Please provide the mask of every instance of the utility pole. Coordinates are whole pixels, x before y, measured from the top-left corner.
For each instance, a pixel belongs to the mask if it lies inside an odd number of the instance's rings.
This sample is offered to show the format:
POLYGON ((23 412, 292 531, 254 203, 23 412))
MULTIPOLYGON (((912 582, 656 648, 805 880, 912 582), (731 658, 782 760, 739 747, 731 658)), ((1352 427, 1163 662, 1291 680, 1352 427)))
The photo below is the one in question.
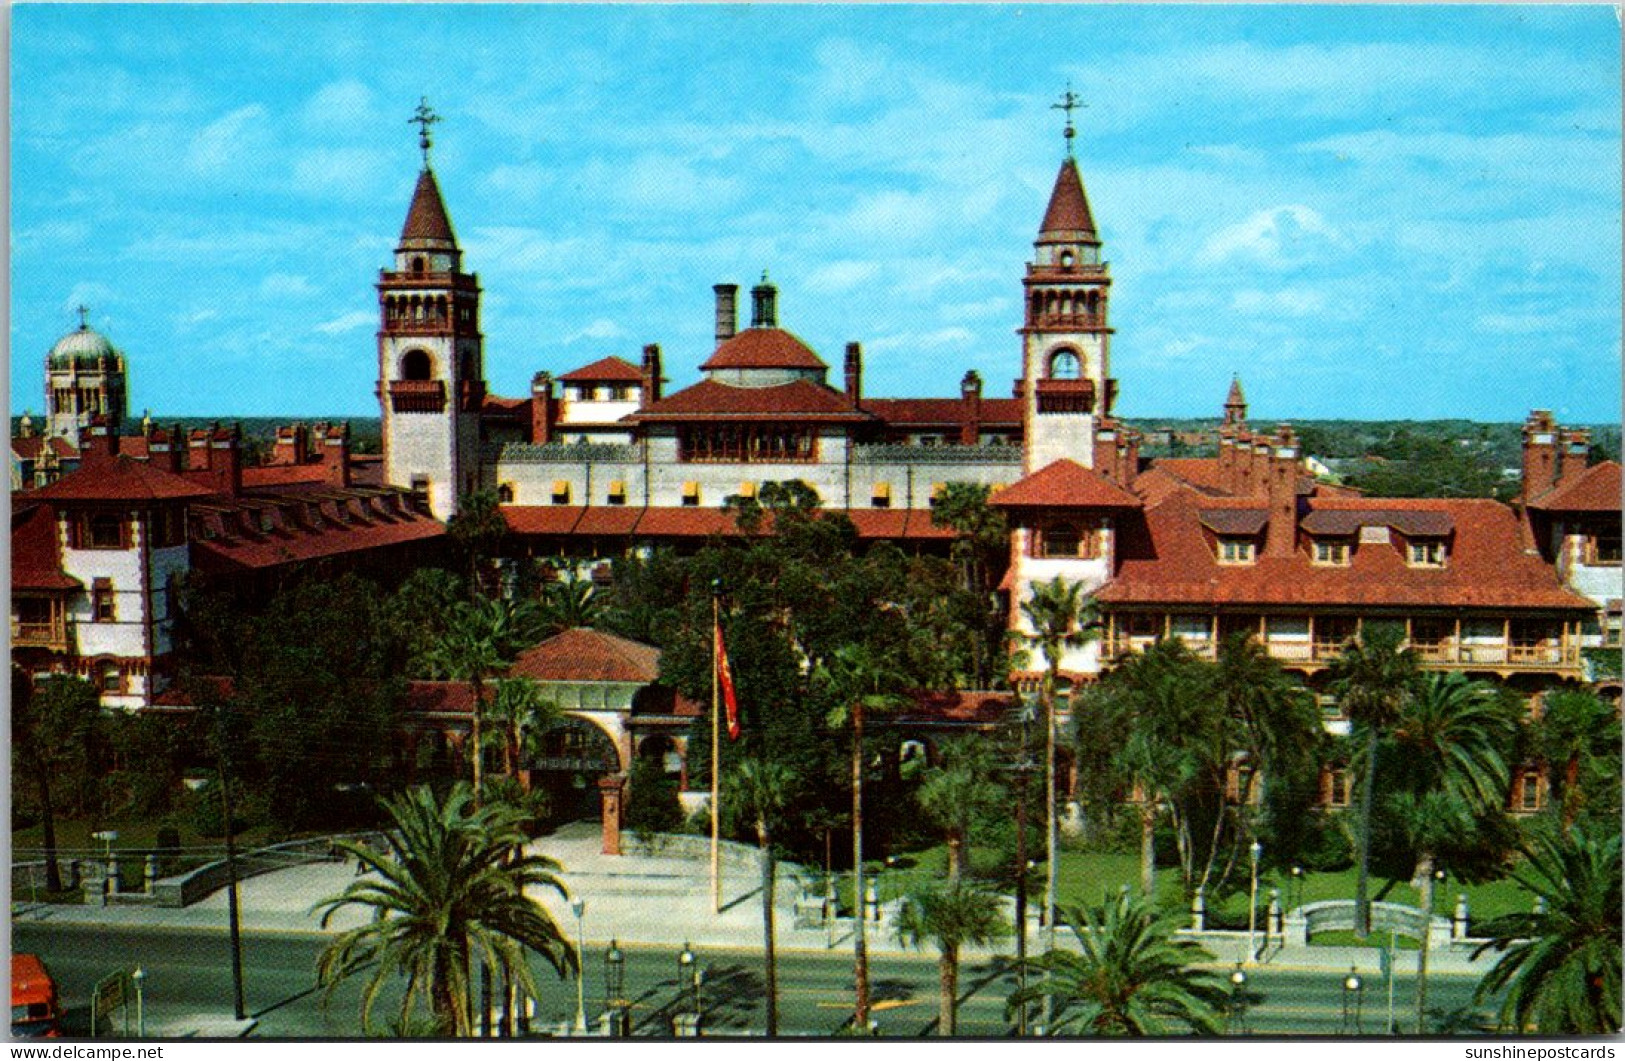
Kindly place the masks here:
POLYGON ((218 776, 224 819, 229 929, 234 995, 234 1017, 239 1021, 246 1019, 242 965, 238 884, 236 866, 232 808, 230 794, 228 735, 226 728, 226 705, 222 703, 217 712, 218 776))

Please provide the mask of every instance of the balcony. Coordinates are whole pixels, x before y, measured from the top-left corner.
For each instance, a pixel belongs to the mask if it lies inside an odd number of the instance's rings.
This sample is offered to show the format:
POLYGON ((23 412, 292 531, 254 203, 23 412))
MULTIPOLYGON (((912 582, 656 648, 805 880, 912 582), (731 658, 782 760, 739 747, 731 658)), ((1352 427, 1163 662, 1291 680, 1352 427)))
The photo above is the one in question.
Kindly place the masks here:
MULTIPOLYGON (((1483 666, 1505 671, 1523 670, 1577 669, 1581 667, 1580 646, 1533 642, 1471 644, 1459 645, 1453 641, 1409 644, 1419 657, 1424 668, 1460 669, 1464 667, 1483 666)), ((1264 641, 1265 649, 1273 659, 1288 665, 1326 665, 1340 658, 1344 642, 1311 641, 1264 641)), ((1102 659, 1114 663, 1131 652, 1145 652, 1159 639, 1155 636, 1118 634, 1101 640, 1102 659)), ((1210 639, 1186 638, 1184 642, 1187 649, 1200 658, 1211 660, 1216 658, 1216 644, 1210 639)))
POLYGON ((443 381, 433 380, 423 381, 411 380, 391 381, 388 388, 392 411, 396 413, 439 413, 445 410, 447 399, 446 388, 443 381))
POLYGON ((13 648, 37 648, 65 652, 68 648, 68 629, 66 621, 28 622, 20 621, 14 618, 11 624, 11 635, 13 648))

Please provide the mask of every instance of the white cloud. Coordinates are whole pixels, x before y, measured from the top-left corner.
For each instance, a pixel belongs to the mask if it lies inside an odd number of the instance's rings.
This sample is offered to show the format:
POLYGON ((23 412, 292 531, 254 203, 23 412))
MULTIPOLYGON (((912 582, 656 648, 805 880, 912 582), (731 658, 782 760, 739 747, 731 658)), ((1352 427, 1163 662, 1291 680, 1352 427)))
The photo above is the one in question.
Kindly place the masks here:
POLYGON ((623 338, 626 333, 617 323, 605 318, 598 318, 579 330, 564 337, 561 341, 566 344, 572 344, 582 340, 591 340, 602 341, 623 338))
POLYGON ((1236 292, 1232 299, 1232 307, 1241 313, 1295 316, 1306 316, 1320 313, 1326 308, 1327 300, 1322 292, 1306 287, 1293 287, 1270 291, 1249 289, 1236 292))
POLYGON ((301 298, 315 294, 316 290, 306 276, 284 273, 273 273, 268 275, 260 282, 259 292, 262 297, 275 298, 301 298))
POLYGON ((1340 235, 1319 212, 1304 205, 1283 205, 1256 212, 1244 220, 1215 232, 1204 244, 1199 260, 1209 264, 1241 259, 1272 267, 1289 267, 1302 264, 1316 257, 1330 244, 1338 242, 1340 235))
POLYGON ((190 142, 187 157, 188 165, 199 174, 215 174, 239 167, 246 156, 257 154, 257 147, 265 142, 264 122, 268 116, 266 109, 257 103, 237 109, 204 127, 190 142))
POLYGON ((318 333, 330 335, 350 332, 374 324, 378 317, 377 312, 367 311, 355 311, 316 325, 312 329, 318 333))
POLYGON ((310 97, 302 109, 301 116, 306 125, 318 129, 349 129, 360 128, 374 123, 377 117, 372 90, 357 80, 342 80, 325 85, 310 97))
POLYGON ((868 284, 879 274, 880 268, 877 263, 871 261, 837 260, 815 268, 801 285, 807 292, 815 294, 843 294, 868 284))

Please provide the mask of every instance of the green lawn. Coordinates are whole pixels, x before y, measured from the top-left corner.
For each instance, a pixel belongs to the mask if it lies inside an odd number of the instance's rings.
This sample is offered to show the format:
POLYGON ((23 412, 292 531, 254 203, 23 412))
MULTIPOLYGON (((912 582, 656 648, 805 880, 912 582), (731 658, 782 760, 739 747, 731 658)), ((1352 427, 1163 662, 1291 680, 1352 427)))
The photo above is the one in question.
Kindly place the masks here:
MULTIPOLYGON (((1060 906, 1096 902, 1126 886, 1138 890, 1140 871, 1138 855, 1062 851, 1058 884, 1060 906)), ((1530 909, 1533 898, 1514 882, 1506 878, 1486 884, 1462 885, 1447 879, 1435 892, 1435 914, 1450 917, 1459 894, 1466 893, 1472 920, 1478 922, 1505 913, 1530 909)), ((1307 873, 1295 884, 1289 870, 1266 869, 1260 873, 1259 892, 1260 913, 1268 904, 1271 888, 1280 888, 1282 905, 1289 909, 1301 903, 1354 897, 1356 874, 1353 869, 1332 873, 1307 873)), ((893 867, 887 868, 883 862, 870 862, 866 872, 878 875, 878 891, 882 901, 898 897, 916 883, 945 879, 947 860, 945 845, 897 856, 893 867)), ((1189 908, 1177 867, 1158 867, 1156 896, 1160 906, 1188 914, 1189 908)), ((1207 903, 1209 919, 1245 925, 1248 896, 1244 889, 1221 900, 1210 897, 1207 903)), ((1420 894, 1406 882, 1398 882, 1382 894, 1386 879, 1373 879, 1370 886, 1371 898, 1413 906, 1420 904, 1420 894)), ((973 849, 972 867, 977 876, 997 872, 992 851, 973 849)), ((1041 904, 1045 870, 1040 851, 1029 877, 1034 904, 1041 904)), ((843 905, 850 905, 850 876, 845 877, 840 892, 843 905)))

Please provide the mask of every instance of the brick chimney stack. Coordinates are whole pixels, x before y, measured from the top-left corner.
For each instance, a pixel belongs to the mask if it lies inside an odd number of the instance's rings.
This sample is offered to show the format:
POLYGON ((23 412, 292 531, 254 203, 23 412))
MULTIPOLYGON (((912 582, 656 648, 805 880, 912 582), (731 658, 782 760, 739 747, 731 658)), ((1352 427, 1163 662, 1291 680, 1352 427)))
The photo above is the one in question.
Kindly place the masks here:
POLYGON ((534 375, 531 387, 532 394, 531 413, 531 443, 544 446, 552 441, 552 426, 556 419, 556 410, 552 376, 549 372, 543 371, 534 375))
POLYGON ((185 468, 186 435, 178 424, 170 428, 154 427, 148 437, 149 462, 154 467, 173 474, 180 474, 185 468))
POLYGON ((1269 517, 1265 553, 1267 557, 1288 558, 1296 552, 1298 512, 1297 487, 1300 470, 1300 452, 1297 439, 1290 425, 1281 425, 1275 437, 1264 439, 1262 464, 1265 470, 1269 517))
POLYGON ((1122 484, 1119 473, 1118 447, 1120 442, 1119 426, 1115 421, 1103 419, 1096 430, 1092 450, 1092 469, 1114 483, 1122 484))
POLYGON ((861 344, 857 342, 848 342, 845 349, 844 372, 845 394, 849 402, 856 406, 862 401, 862 353, 861 344))
POLYGON ((718 346, 735 336, 737 328, 737 300, 738 284, 718 284, 713 287, 715 295, 715 338, 718 346))
POLYGON ((1141 441, 1141 435, 1133 429, 1124 429, 1119 443, 1120 469, 1119 475, 1121 484, 1126 488, 1132 484, 1137 477, 1139 469, 1139 448, 1141 441))
POLYGON ((662 399, 663 369, 661 349, 658 344, 648 344, 643 348, 642 361, 641 397, 640 408, 646 408, 662 399))
POLYGON ((1534 500, 1550 490, 1557 481, 1558 459, 1558 429, 1549 410, 1534 410, 1529 414, 1523 429, 1522 478, 1522 496, 1525 501, 1534 500))
POLYGON ((350 426, 348 421, 325 428, 323 435, 320 459, 325 471, 325 479, 329 484, 342 488, 350 486, 350 426))
POLYGON ((1228 493, 1235 493, 1234 484, 1236 457, 1235 446, 1229 429, 1221 428, 1219 433, 1217 462, 1220 487, 1228 493))
POLYGON ((1565 484, 1580 476, 1586 470, 1589 460, 1591 437, 1589 430, 1581 429, 1574 429, 1560 432, 1563 442, 1560 466, 1557 480, 1558 484, 1565 484))
POLYGON ((982 380, 978 372, 967 371, 961 382, 961 443, 965 445, 977 445, 980 440, 980 428, 982 420, 982 380))
POLYGON ((98 414, 91 418, 83 445, 82 456, 87 458, 94 457, 115 457, 118 453, 118 426, 114 420, 104 415, 98 414))
POLYGON ((306 425, 301 422, 291 425, 277 428, 271 463, 275 465, 302 465, 310 459, 310 433, 306 425))
POLYGON ((236 496, 241 492, 240 425, 227 429, 217 423, 206 429, 193 429, 188 440, 190 461, 187 477, 198 483, 228 496, 236 496))

